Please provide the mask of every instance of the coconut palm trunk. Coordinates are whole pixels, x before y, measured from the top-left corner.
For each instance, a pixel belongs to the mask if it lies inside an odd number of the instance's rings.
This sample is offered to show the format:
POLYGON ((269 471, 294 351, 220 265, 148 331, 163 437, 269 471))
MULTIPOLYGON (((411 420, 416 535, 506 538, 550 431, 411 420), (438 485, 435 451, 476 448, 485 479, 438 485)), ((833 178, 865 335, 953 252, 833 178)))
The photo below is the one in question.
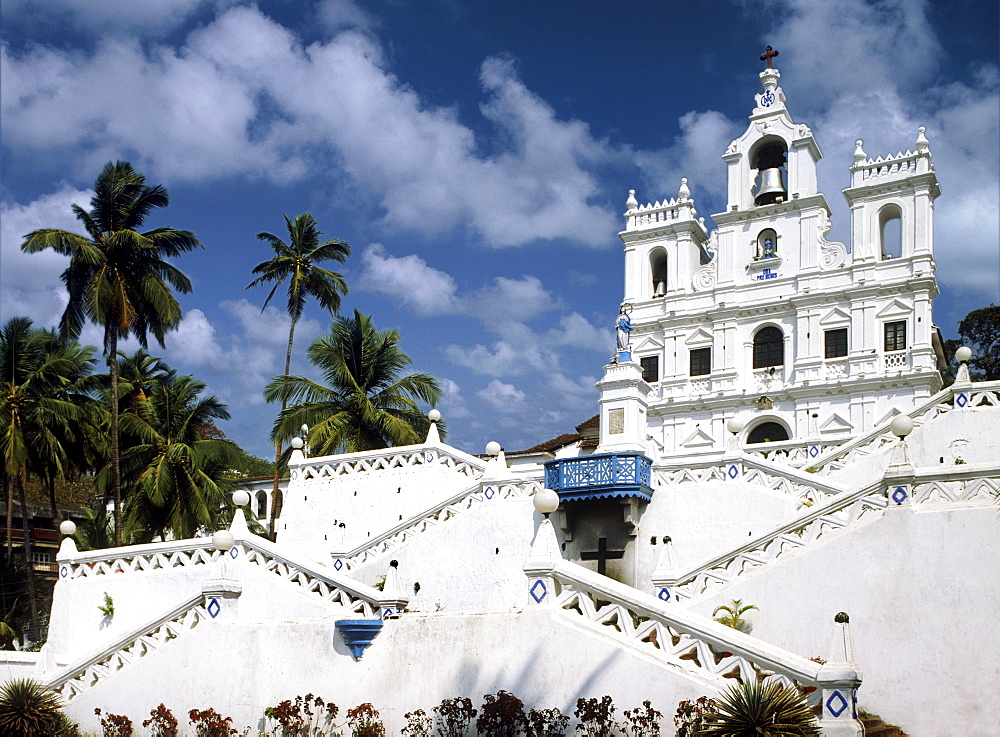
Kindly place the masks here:
POLYGON ((118 384, 117 339, 117 330, 107 330, 105 336, 105 343, 108 348, 107 353, 110 381, 111 453, 111 479, 114 509, 114 538, 115 546, 121 546, 121 512, 122 508, 121 489, 118 384))
POLYGON ((30 516, 24 488, 24 473, 22 469, 16 476, 15 481, 18 488, 19 500, 21 508, 24 556, 26 576, 26 582, 32 626, 32 631, 36 641, 40 634, 34 580, 33 563, 31 559, 31 550, 29 520, 30 516))

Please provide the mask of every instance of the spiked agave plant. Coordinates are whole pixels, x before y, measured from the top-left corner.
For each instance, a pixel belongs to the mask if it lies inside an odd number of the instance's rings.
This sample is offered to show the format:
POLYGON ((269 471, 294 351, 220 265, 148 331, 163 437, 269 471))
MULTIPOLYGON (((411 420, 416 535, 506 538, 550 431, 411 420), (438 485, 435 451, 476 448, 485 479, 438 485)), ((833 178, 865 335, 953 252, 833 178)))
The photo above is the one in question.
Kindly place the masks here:
POLYGON ((799 691, 793 687, 784 686, 777 682, 764 683, 753 681, 732 686, 716 700, 716 711, 705 715, 704 724, 696 735, 707 737, 821 737, 821 732, 811 708, 799 691))
POLYGON ((60 719, 62 705, 58 695, 31 679, 22 679, 9 681, 0 690, 0 734, 15 735, 23 735, 29 737, 48 734, 50 727, 60 719))

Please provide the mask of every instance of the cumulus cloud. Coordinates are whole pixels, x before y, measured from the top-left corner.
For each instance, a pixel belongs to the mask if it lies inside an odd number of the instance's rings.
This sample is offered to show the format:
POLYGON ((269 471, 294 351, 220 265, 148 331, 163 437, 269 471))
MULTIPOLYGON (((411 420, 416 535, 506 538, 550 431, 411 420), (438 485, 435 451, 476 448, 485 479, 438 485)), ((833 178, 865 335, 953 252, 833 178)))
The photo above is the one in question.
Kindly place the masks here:
POLYGON ((485 402, 494 410, 503 414, 517 414, 525 411, 529 408, 525 401, 527 394, 514 386, 494 378, 487 386, 476 392, 477 396, 485 402))
POLYGON ((42 227, 80 232, 84 230, 70 208, 75 203, 87 209, 92 192, 79 190, 64 184, 58 191, 41 197, 25 205, 0 203, 0 313, 5 321, 14 316, 30 317, 39 327, 53 327, 57 325, 67 302, 67 295, 59 276, 68 264, 68 258, 49 250, 32 254, 24 254, 19 247, 27 234, 42 227))
POLYGON ((401 257, 390 256, 381 244, 371 244, 362 255, 363 271, 358 281, 358 288, 391 296, 398 302, 411 308, 420 316, 447 314, 457 309, 456 293, 457 287, 455 280, 448 274, 429 266, 425 260, 414 254, 401 257))
POLYGON ((319 161, 333 159, 384 211, 385 225, 435 234, 460 226, 475 229, 489 246, 515 246, 541 239, 565 239, 592 246, 606 245, 616 223, 612 214, 592 202, 599 184, 587 167, 615 155, 605 142, 595 140, 583 122, 559 120, 552 107, 525 88, 510 61, 490 58, 482 66, 481 81, 486 98, 481 111, 507 141, 504 149, 488 157, 477 152, 476 137, 451 108, 430 106, 388 70, 381 46, 372 35, 355 27, 363 21, 356 6, 341 3, 324 6, 323 17, 344 29, 327 41, 305 45, 296 35, 255 8, 235 7, 190 34, 183 46, 147 45, 120 37, 102 38, 91 52, 69 52, 43 47, 2 51, 2 106, 7 144, 30 150, 59 150, 75 158, 79 172, 91 170, 106 160, 124 155, 158 177, 175 181, 245 174, 284 182, 298 179, 319 161), (116 96, 131 100, 129 107, 105 105, 108 80, 114 80, 116 96))

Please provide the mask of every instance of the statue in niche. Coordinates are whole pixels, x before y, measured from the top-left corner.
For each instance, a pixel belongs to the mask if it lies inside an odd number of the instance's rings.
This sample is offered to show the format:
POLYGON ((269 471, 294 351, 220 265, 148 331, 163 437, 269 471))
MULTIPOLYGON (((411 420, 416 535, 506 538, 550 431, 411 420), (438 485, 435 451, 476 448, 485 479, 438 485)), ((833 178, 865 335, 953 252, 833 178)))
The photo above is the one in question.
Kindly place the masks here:
POLYGON ((776 239, 773 231, 766 231, 760 235, 756 241, 756 248, 754 258, 755 261, 759 261, 777 258, 777 252, 776 239))
POLYGON ((763 249, 763 258, 766 259, 774 258, 775 254, 774 243, 772 237, 767 237, 764 242, 763 249))
POLYGON ((622 303, 619 314, 616 320, 617 344, 617 349, 620 353, 629 351, 629 341, 632 328, 629 314, 631 306, 626 303, 622 303))

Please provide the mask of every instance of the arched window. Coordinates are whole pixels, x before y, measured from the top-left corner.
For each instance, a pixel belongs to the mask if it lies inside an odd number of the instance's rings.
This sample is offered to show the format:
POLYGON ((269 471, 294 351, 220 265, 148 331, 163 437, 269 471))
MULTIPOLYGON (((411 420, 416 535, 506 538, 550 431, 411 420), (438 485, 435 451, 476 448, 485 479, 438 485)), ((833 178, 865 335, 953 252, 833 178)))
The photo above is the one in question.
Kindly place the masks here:
POLYGON ((756 333, 753 340, 753 369, 784 365, 784 345, 782 332, 777 327, 769 326, 763 328, 756 333))
POLYGON ((762 231, 758 236, 756 242, 756 247, 754 256, 755 260, 759 260, 772 259, 778 257, 778 240, 776 232, 769 228, 762 231))
POLYGON ((776 422, 764 422, 753 428, 748 434, 746 444, 752 444, 774 442, 779 442, 789 440, 788 432, 784 426, 776 422))
POLYGON ((902 257, 902 216, 900 208, 895 205, 888 205, 879 211, 879 225, 880 259, 885 260, 902 257))
POLYGON ((649 256, 652 281, 652 296, 657 297, 664 296, 666 292, 667 282, 667 258, 665 250, 661 248, 656 248, 651 251, 649 256))
POLYGON ((257 515, 259 519, 267 517, 267 497, 265 491, 259 491, 256 496, 257 508, 257 515))

